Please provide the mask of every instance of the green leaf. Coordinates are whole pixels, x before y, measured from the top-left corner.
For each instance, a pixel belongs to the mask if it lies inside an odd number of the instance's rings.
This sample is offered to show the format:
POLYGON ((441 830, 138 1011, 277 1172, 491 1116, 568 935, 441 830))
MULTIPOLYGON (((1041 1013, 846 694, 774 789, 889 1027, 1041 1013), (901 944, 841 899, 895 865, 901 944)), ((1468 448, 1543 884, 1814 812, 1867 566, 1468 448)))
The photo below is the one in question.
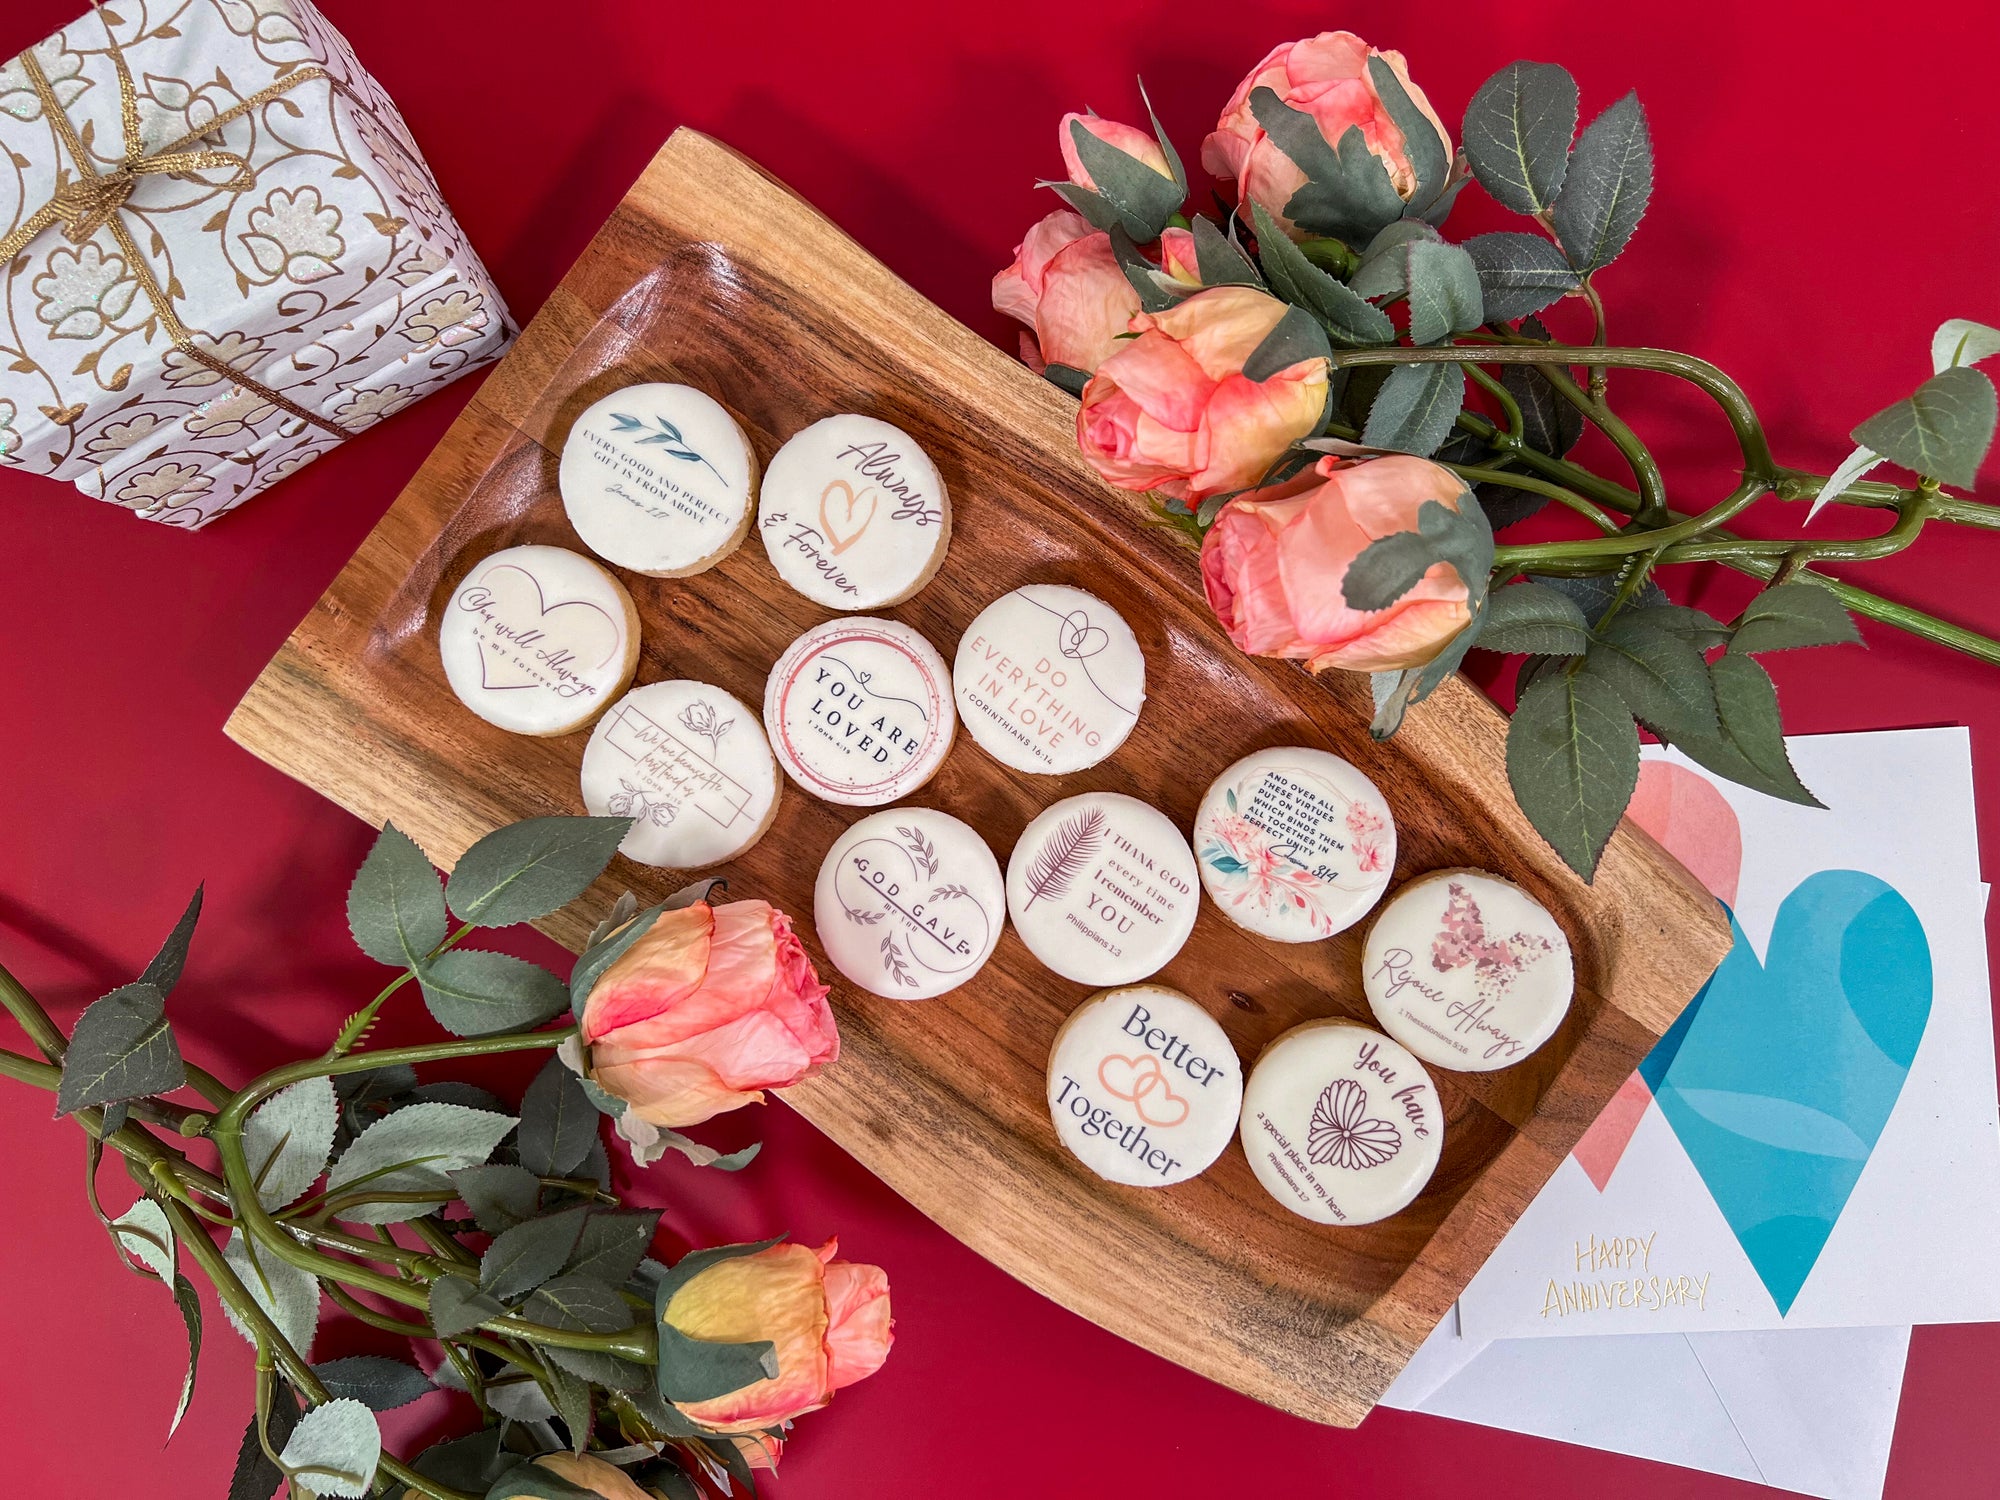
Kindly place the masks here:
MULTIPOLYGON (((268 1247, 252 1248, 240 1228, 233 1230, 224 1248, 224 1259, 242 1282, 252 1298, 301 1357, 308 1357, 320 1314, 321 1298, 319 1283, 312 1274, 279 1257, 268 1247)), ((223 1303, 225 1314, 237 1332, 252 1344, 258 1342, 228 1302, 223 1303)))
POLYGON ((1302 362, 1313 359, 1330 359, 1332 352, 1322 325, 1302 308, 1291 306, 1246 360, 1242 371, 1246 378, 1260 383, 1302 362))
MULTIPOLYGON (((1594 625, 1605 613, 1619 589, 1619 575, 1613 574, 1570 577, 1558 575, 1530 575, 1532 581, 1557 590, 1574 600, 1583 611, 1585 618, 1594 625)), ((1641 607, 1667 604, 1666 596, 1656 583, 1648 579, 1641 587, 1632 602, 1641 607)))
POLYGON ((704 1435, 699 1441, 710 1457, 730 1478, 733 1484, 754 1496, 757 1492, 755 1480, 744 1455, 729 1435, 704 1435))
POLYGON ((77 1020, 63 1064, 57 1099, 57 1115, 65 1115, 87 1107, 168 1093, 186 1082, 185 1064, 164 1014, 164 997, 153 984, 137 982, 123 986, 90 1005, 77 1020))
POLYGON ((1462 500, 1457 510, 1437 500, 1426 500, 1418 510, 1418 530, 1392 533, 1369 544, 1349 566, 1343 578, 1342 593, 1345 604, 1356 610, 1385 609, 1408 592, 1433 564, 1442 561, 1452 566, 1475 599, 1484 594, 1493 552, 1491 533, 1478 509, 1462 500))
POLYGON ((368 1492, 381 1456, 381 1434, 373 1413, 359 1401, 339 1398, 306 1411, 279 1456, 288 1470, 316 1496, 357 1500, 368 1492))
POLYGON ((198 885, 186 908, 160 949, 139 977, 138 983, 151 984, 164 998, 170 994, 181 977, 191 940, 203 903, 204 887, 198 885))
POLYGON ((1157 266, 1143 255, 1125 228, 1121 224, 1109 230, 1108 237, 1113 253, 1128 283, 1139 298, 1143 312, 1158 312, 1172 306, 1189 294, 1188 289, 1162 274, 1157 266))
POLYGON ((260 1204, 272 1213, 297 1201, 325 1170, 331 1154, 338 1117, 338 1101, 330 1079, 323 1076, 300 1080, 266 1099, 251 1115, 244 1129, 243 1149, 260 1204))
MULTIPOLYGON (((257 1431, 257 1416, 253 1413, 242 1440, 226 1500, 270 1500, 283 1481, 283 1474, 266 1455, 257 1431)), ((273 1451, 281 1453, 299 1419, 299 1412, 294 1398, 281 1379, 275 1383, 265 1431, 273 1451)))
POLYGON ((1478 182, 1501 204, 1521 214, 1536 215, 1548 209, 1562 191, 1569 160, 1569 148, 1578 120, 1578 89, 1573 77, 1558 65, 1520 61, 1503 68, 1478 89, 1468 106, 1462 129, 1464 148, 1478 182))
POLYGON ((1673 745, 1701 765, 1723 777, 1782 800, 1813 807, 1823 806, 1798 780, 1785 747, 1775 687, 1766 671, 1752 657, 1730 652, 1708 664, 1719 713, 1720 732, 1713 736, 1690 736, 1670 740, 1673 745))
POLYGON ((1950 368, 1973 365, 2000 353, 2000 329, 1965 319, 1951 319, 1940 325, 1933 338, 1932 353, 1934 374, 1950 368))
POLYGON ((483 927, 505 926, 545 916, 581 896, 605 869, 631 825, 630 818, 559 816, 529 819, 496 830, 475 843, 457 863, 446 887, 446 902, 461 921, 483 927))
POLYGON ((1333 147, 1328 144, 1313 116, 1288 105, 1267 85, 1252 89, 1249 102, 1254 117, 1279 151, 1292 161, 1308 179, 1286 204, 1285 217, 1306 232, 1335 237, 1350 245, 1365 244, 1387 224, 1403 217, 1405 205, 1381 162, 1368 149, 1361 129, 1351 126, 1333 147))
POLYGON ((1278 296, 1313 315, 1326 326, 1320 343, 1328 333, 1351 345, 1392 343, 1397 335, 1389 317, 1311 261, 1282 231, 1260 204, 1250 204, 1264 270, 1278 296))
MULTIPOLYGON (((486 1493, 486 1500, 600 1500, 598 1491, 578 1486, 537 1464, 525 1463, 510 1469, 486 1493)), ((588 1390, 583 1393, 583 1411, 588 1412, 588 1390)))
MULTIPOLYGON (((446 1174, 482 1164, 518 1122, 512 1117, 447 1103, 426 1102, 406 1105, 369 1126, 336 1161, 328 1177, 328 1193, 361 1192, 436 1193, 439 1202, 449 1201, 458 1191, 446 1174)), ((411 1203, 371 1203, 343 1209, 336 1215, 352 1222, 377 1224, 402 1222, 431 1211, 437 1204, 411 1203)))
POLYGON ((1814 498, 1806 517, 1806 524, 1810 523, 1824 507, 1882 463, 1883 457, 1864 445, 1856 448, 1833 472, 1814 498))
POLYGON ((1565 862, 1586 881, 1592 879, 1604 848, 1630 800, 1638 775, 1639 742, 1636 724, 1617 693, 1601 679, 1585 673, 1556 670, 1540 674, 1521 695, 1507 736, 1507 770, 1515 798, 1531 822, 1565 862))
POLYGON ((1437 231, 1421 219, 1400 219, 1386 226, 1369 244, 1347 284, 1357 295, 1377 301, 1405 294, 1409 286, 1409 252, 1416 243, 1439 243, 1437 231))
POLYGON ((1121 224, 1136 242, 1147 243, 1157 240, 1185 199, 1185 186, 1092 134, 1080 119, 1070 121, 1071 140, 1099 195, 1117 211, 1121 224))
POLYGON ((1524 441, 1538 452, 1561 458, 1580 440, 1585 422, 1582 413, 1560 395, 1544 374, 1530 364, 1509 364, 1502 367, 1500 374, 1503 385, 1515 398, 1522 412, 1524 441))
POLYGON ((348 890, 348 921, 355 943, 365 954, 381 963, 397 967, 414 967, 447 936, 448 917, 438 877, 428 858, 410 838, 391 823, 386 824, 348 890))
POLYGON ((532 1321, 565 1330, 609 1333, 623 1330, 633 1326, 636 1317, 614 1286, 585 1274, 565 1274, 538 1289, 523 1307, 523 1315, 532 1321))
POLYGON ((114 1238, 123 1251, 164 1283, 170 1283, 177 1273, 177 1244, 166 1214, 159 1203, 148 1197, 140 1197, 127 1211, 111 1222, 114 1238))
POLYGON ((491 951, 459 948, 446 951, 424 965, 418 973, 426 1005, 439 1024, 457 1036, 482 1036, 532 1028, 563 1010, 569 997, 561 980, 549 971, 515 956, 491 951))
POLYGON ((662 1214, 657 1210, 633 1212, 591 1212, 585 1223, 581 1235, 565 1269, 565 1275, 582 1276, 621 1286, 633 1276, 652 1243, 662 1214))
POLYGON ((549 1392, 558 1414, 569 1431, 571 1449, 580 1454, 588 1446, 593 1423, 593 1395, 590 1385, 560 1365, 551 1364, 547 1369, 549 1392))
POLYGON ((571 1010, 574 1016, 581 1020, 591 989, 602 974, 653 926, 667 906, 662 904, 641 911, 622 927, 581 954, 573 967, 569 985, 571 1010))
POLYGON ((1634 91, 1610 106, 1581 134, 1571 155, 1567 179, 1553 207, 1553 228, 1574 269, 1587 273, 1607 265, 1622 252, 1646 210, 1654 182, 1653 150, 1643 107, 1634 91))
MULTIPOLYGON (((483 1496, 495 1482, 524 1463, 523 1458, 502 1446, 504 1435, 501 1427, 496 1426, 467 1436, 438 1443, 427 1449, 412 1462, 411 1467, 419 1474, 459 1490, 483 1496)), ((416 1492, 406 1491, 403 1500, 416 1500, 416 1492)))
POLYGON ((1068 181, 1043 181, 1036 185, 1052 189, 1095 229, 1106 232, 1120 228, 1131 230, 1124 216, 1106 197, 1068 181))
POLYGON ((1573 600, 1556 590, 1531 582, 1520 582, 1491 593, 1488 617, 1476 645, 1486 650, 1554 655, 1580 655, 1590 647, 1591 639, 1583 613, 1573 600))
POLYGON ((447 1274, 432 1280, 428 1295, 428 1312, 430 1324, 440 1337, 449 1338, 468 1332, 481 1324, 506 1313, 504 1305, 478 1288, 473 1282, 460 1276, 447 1274))
POLYGON ((658 1492, 663 1500, 705 1500, 705 1494, 676 1459, 664 1455, 660 1459, 636 1472, 635 1478, 646 1490, 658 1492))
POLYGON ((1817 582, 1797 579, 1765 589, 1753 598, 1736 621, 1730 651, 1742 654, 1836 644, 1857 644, 1862 639, 1851 616, 1831 591, 1817 582))
POLYGON ((654 1322, 660 1337, 656 1390, 669 1402, 696 1402, 714 1399, 779 1373, 774 1344, 769 1341, 725 1343, 690 1338, 665 1320, 674 1295, 705 1268, 728 1259, 754 1254, 781 1242, 776 1238, 762 1242, 721 1246, 689 1253, 661 1278, 654 1288, 654 1322))
MULTIPOLYGON (((1462 247, 1475 266, 1486 320, 1512 322, 1539 312, 1581 286, 1581 279, 1559 247, 1538 235, 1515 232, 1499 232, 1473 236, 1462 247)), ((1526 367, 1508 366, 1508 370, 1526 367)))
POLYGON ((1685 734, 1714 734, 1717 724, 1715 697, 1702 653, 1680 634, 1662 628, 1642 610, 1626 610, 1600 629, 1586 655, 1583 674, 1610 685, 1635 718, 1668 737, 1685 734))
POLYGON ((1465 377, 1460 366, 1452 362, 1398 365, 1384 382, 1370 410, 1361 441, 1366 446, 1429 457, 1449 434, 1463 403, 1465 377))
POLYGON ((1042 377, 1074 396, 1081 396, 1091 377, 1091 372, 1054 362, 1045 365, 1042 377))
POLYGON ((1404 139, 1404 149, 1417 182, 1409 200, 1408 212, 1419 212, 1433 204, 1445 187, 1451 164, 1450 153, 1435 124, 1414 104, 1396 73, 1382 57, 1370 53, 1367 66, 1375 92, 1404 139))
POLYGON ((1199 274, 1204 287, 1227 285, 1245 285, 1262 288, 1264 283, 1244 252, 1207 217, 1198 215, 1192 221, 1191 229, 1199 274))
POLYGON ((1411 244, 1408 253, 1410 336, 1412 343, 1421 346, 1439 343, 1455 334, 1478 328, 1484 319, 1481 278, 1471 256, 1460 246, 1420 240, 1411 244))
POLYGON ((186 1275, 176 1274, 173 1279, 173 1293, 177 1307, 181 1314, 188 1342, 188 1364, 169 1430, 169 1440, 174 1435, 189 1409, 195 1389, 198 1363, 202 1340, 203 1316, 199 1295, 186 1275))
POLYGON ((354 1399, 377 1413, 405 1406, 436 1389, 422 1371, 407 1362, 381 1356, 363 1355, 343 1358, 312 1366, 314 1373, 335 1399, 354 1399))
POLYGON ((505 1302, 521 1297, 560 1272, 578 1241, 586 1209, 574 1208, 542 1218, 528 1220, 496 1236, 480 1261, 480 1289, 505 1302))
POLYGON ((693 1165, 729 1172, 740 1170, 758 1155, 761 1149, 761 1143, 754 1143, 737 1151, 725 1154, 693 1140, 681 1133, 664 1127, 654 1127, 657 1139, 686 1157, 693 1165))
POLYGON ((584 1090, 579 1076, 559 1058, 552 1055, 530 1084, 523 1097, 517 1145, 522 1166, 539 1176, 560 1177, 570 1176, 582 1162, 597 1134, 600 1115, 584 1090))
POLYGON ((1643 618, 1657 628, 1678 636, 1703 653, 1716 646, 1727 646, 1732 638, 1732 630, 1701 610, 1668 603, 1630 606, 1626 613, 1643 618))
POLYGON ((450 1182, 471 1211, 480 1230, 496 1235, 535 1215, 539 1206, 540 1182, 534 1173, 513 1164, 487 1164, 448 1173, 450 1182))
POLYGON ((1962 367, 1945 370, 1924 382, 1912 396, 1883 410, 1853 430, 1853 440, 1911 471, 1960 488, 1971 488, 1995 432, 1996 396, 1992 382, 1979 371, 1962 367))

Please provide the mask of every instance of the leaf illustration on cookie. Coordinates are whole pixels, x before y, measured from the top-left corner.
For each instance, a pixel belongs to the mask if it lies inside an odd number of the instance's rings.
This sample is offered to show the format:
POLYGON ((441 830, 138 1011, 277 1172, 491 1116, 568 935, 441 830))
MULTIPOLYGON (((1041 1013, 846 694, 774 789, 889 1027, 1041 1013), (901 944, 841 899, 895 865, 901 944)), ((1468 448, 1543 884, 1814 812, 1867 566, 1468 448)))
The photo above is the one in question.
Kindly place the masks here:
POLYGON ((905 838, 914 862, 925 876, 935 877, 939 867, 939 859, 934 845, 919 829, 898 825, 896 831, 905 838))
POLYGON ((1383 1164, 1396 1156, 1402 1143, 1400 1132, 1391 1121, 1366 1117, 1367 1091, 1353 1079, 1337 1079, 1322 1092, 1315 1104, 1310 1121, 1307 1154, 1310 1161, 1357 1171, 1383 1164))
POLYGON ((1066 892, 1102 843, 1107 817, 1101 807, 1091 806, 1063 820, 1030 863, 1026 881, 1029 897, 1025 907, 1031 907, 1038 899, 1059 897, 1066 892))
POLYGON ((727 481, 706 459, 687 444, 680 428, 663 417, 655 416, 653 422, 659 431, 647 431, 645 421, 625 413, 611 413, 615 430, 622 432, 647 432, 646 436, 637 439, 637 446, 660 446, 670 456, 680 460, 700 463, 727 486, 727 481))

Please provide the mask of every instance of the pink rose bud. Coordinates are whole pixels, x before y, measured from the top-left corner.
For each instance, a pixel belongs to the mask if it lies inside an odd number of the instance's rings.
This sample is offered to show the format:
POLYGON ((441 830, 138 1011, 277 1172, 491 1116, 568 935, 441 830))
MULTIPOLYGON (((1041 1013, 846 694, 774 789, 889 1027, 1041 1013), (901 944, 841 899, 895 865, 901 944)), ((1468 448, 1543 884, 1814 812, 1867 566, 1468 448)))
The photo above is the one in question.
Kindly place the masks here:
POLYGON ((678 1129, 763 1098, 762 1089, 795 1085, 838 1058, 839 1038, 823 985, 785 915, 756 899, 712 907, 703 902, 665 913, 600 976, 588 994, 581 1025, 594 1080, 651 1125, 678 1129))
POLYGON ((1352 34, 1341 30, 1277 47, 1242 81, 1202 149, 1202 163, 1214 177, 1235 179, 1241 199, 1262 205, 1289 234, 1298 235, 1283 211, 1306 179, 1303 173, 1260 128, 1249 103, 1253 89, 1269 86, 1284 103, 1311 116, 1328 145, 1335 147, 1348 129, 1359 127, 1368 150, 1385 166, 1397 193, 1407 201, 1418 187, 1403 134, 1382 103, 1369 73, 1368 59, 1378 56, 1389 66, 1417 109, 1435 126, 1449 156, 1451 138, 1422 91, 1411 82, 1401 53, 1374 49, 1352 34))
POLYGON ((709 1401, 676 1403, 691 1419, 713 1430, 739 1434, 772 1427, 829 1404, 834 1392, 875 1372, 885 1361, 894 1338, 887 1278, 881 1268, 835 1260, 837 1240, 830 1240, 816 1251, 798 1243, 783 1243, 764 1250, 711 1263, 675 1291, 664 1310, 664 1320, 688 1337, 719 1342, 773 1341, 779 1374, 709 1401))
POLYGON ((1074 185, 1096 192, 1097 186, 1080 159, 1072 131, 1072 122, 1079 122, 1088 133, 1171 180, 1173 175, 1164 152, 1156 139, 1144 130, 1089 114, 1070 113, 1063 116, 1059 126, 1060 145, 1069 179, 1074 185))
POLYGON ((1186 229, 1168 228, 1163 234, 1160 242, 1161 268, 1168 276, 1187 286, 1198 287, 1202 284, 1193 234, 1186 229))
POLYGON ((1301 361, 1259 383, 1244 377, 1243 365, 1287 312, 1286 305, 1254 287, 1226 286, 1204 290, 1159 313, 1135 315, 1129 327, 1139 336, 1125 341, 1103 362, 1081 396, 1077 437, 1084 457, 1110 485, 1133 490, 1155 490, 1190 503, 1257 483, 1286 449, 1315 430, 1323 413, 1328 387, 1328 360, 1317 357, 1301 361))
POLYGON ((1036 343, 1029 365, 1061 364, 1092 373, 1115 348, 1140 306, 1137 294, 1119 266, 1106 233, 1093 230, 1080 215, 1061 209, 1035 224, 1017 250, 1015 262, 993 279, 993 307, 1029 325, 1036 343))
POLYGON ((1382 610, 1357 610, 1346 605, 1342 585, 1349 565, 1375 540, 1418 528, 1419 510, 1432 499, 1456 510, 1475 503, 1458 475, 1424 458, 1396 455, 1354 462, 1328 457, 1288 484, 1238 497, 1224 506, 1204 540, 1201 571, 1208 600, 1233 643, 1251 655, 1306 660, 1315 672, 1330 667, 1373 672, 1416 667, 1433 659, 1470 621, 1467 586, 1448 563, 1436 562, 1407 594, 1382 610))

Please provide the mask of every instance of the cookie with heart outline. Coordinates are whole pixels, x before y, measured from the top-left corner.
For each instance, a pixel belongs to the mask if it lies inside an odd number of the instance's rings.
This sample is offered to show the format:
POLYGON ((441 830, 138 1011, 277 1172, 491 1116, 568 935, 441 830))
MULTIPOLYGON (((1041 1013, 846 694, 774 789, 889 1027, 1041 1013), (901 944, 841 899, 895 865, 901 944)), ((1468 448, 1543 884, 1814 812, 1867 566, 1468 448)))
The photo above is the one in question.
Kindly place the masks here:
POLYGON ((789 439, 769 463, 759 498, 758 529, 773 566, 789 587, 831 609, 851 612, 883 607, 906 600, 928 583, 943 563, 950 540, 951 512, 945 483, 931 459, 910 436, 887 422, 859 414, 840 414, 819 420, 789 439))
POLYGON ((779 658, 768 676, 763 706, 766 729, 781 766, 797 785, 820 800, 848 806, 879 806, 900 800, 927 783, 942 765, 954 742, 957 724, 948 669, 941 656, 916 630, 891 620, 840 616, 805 631, 779 658))
POLYGON ((622 583, 595 562, 567 549, 530 544, 493 553, 473 566, 439 614, 439 651, 447 682, 464 705, 484 720, 510 732, 541 737, 564 735, 590 725, 632 680, 639 657, 639 624, 636 610, 622 583))
POLYGON ((1055 1132, 1066 1148, 1099 1178, 1131 1186, 1160 1187, 1187 1180, 1212 1165, 1236 1132, 1244 1082, 1237 1054, 1219 1024, 1189 996, 1165 986, 1141 984, 1100 991, 1077 1008, 1058 1031, 1051 1048, 1047 1074, 1047 1095, 1055 1132))

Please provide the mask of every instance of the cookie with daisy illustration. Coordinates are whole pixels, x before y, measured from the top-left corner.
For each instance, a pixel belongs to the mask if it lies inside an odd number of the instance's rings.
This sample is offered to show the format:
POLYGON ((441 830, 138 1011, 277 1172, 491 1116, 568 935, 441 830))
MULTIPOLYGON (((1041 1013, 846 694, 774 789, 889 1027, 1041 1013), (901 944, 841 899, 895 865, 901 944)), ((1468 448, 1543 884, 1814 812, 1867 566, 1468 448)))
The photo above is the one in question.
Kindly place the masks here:
POLYGON ((1244 929, 1279 942, 1304 943, 1329 937, 1355 924, 1373 908, 1387 886, 1396 858, 1396 828, 1385 799, 1372 782, 1350 763, 1325 751, 1302 747, 1278 747, 1257 752, 1230 765, 1212 784, 1197 813, 1192 837, 1203 886, 1222 914, 1244 929))
POLYGON ((1254 1175, 1277 1202, 1298 1215, 1326 1225, 1359 1225, 1385 1219, 1407 1207, 1427 1185, 1438 1163, 1444 1135, 1443 1114, 1435 1086, 1421 1063, 1397 1042, 1367 1027, 1341 1020, 1322 1020, 1295 1027, 1269 1044, 1254 1064, 1244 1089, 1239 1136, 1254 1175))
POLYGON ((1462 1071, 1492 1071, 1524 1059, 1547 1041, 1566 1016, 1574 991, 1574 964, 1567 936, 1548 910, 1521 888, 1496 875, 1466 869, 1433 872, 1403 888, 1385 906, 1370 928, 1364 947, 1363 982, 1372 1010, 1385 1030, 1427 1063, 1462 1071))

